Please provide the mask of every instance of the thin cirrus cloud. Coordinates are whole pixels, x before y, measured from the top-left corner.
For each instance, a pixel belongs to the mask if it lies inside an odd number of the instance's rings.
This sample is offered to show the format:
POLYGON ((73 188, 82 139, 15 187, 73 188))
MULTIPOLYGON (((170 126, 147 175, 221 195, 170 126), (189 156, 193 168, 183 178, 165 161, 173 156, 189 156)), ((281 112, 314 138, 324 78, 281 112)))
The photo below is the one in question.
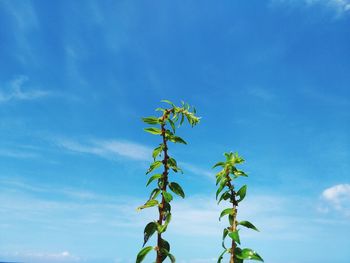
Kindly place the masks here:
POLYGON ((42 263, 50 262, 55 263, 66 263, 81 262, 81 259, 78 257, 73 255, 68 251, 64 251, 60 252, 55 252, 51 253, 43 252, 35 252, 7 253, 3 255, 10 259, 12 260, 19 261, 42 263))
MULTIPOLYGON (((93 139, 88 141, 82 142, 69 139, 58 139, 55 144, 60 147, 73 152, 96 155, 97 156, 108 159, 114 159, 120 157, 138 161, 150 161, 152 154, 152 149, 149 147, 135 142, 131 142, 126 140, 118 140, 114 139, 108 140, 93 139)), ((215 178, 210 170, 204 169, 198 166, 185 162, 181 162, 180 165, 182 167, 187 171, 197 175, 200 175, 209 178, 215 178)))
POLYGON ((1 89, 0 90, 0 104, 5 103, 10 101, 23 100, 33 100, 48 96, 51 94, 47 91, 46 91, 39 89, 27 89, 24 84, 28 81, 28 77, 26 76, 19 76, 10 82, 9 86, 6 90, 5 88, 1 89))
POLYGON ((350 14, 350 0, 305 0, 301 1, 287 0, 272 0, 272 3, 280 3, 292 5, 298 5, 303 4, 310 7, 318 5, 322 5, 322 6, 330 8, 337 12, 339 14, 350 14))
POLYGON ((121 140, 92 140, 85 142, 80 142, 68 139, 60 139, 55 142, 58 146, 71 151, 81 153, 97 155, 98 156, 109 159, 112 159, 116 157, 124 157, 130 159, 143 161, 147 161, 151 155, 152 149, 146 146, 137 143, 121 140))
POLYGON ((322 211, 327 212, 334 210, 332 211, 337 211, 347 217, 350 217, 350 184, 339 184, 328 188, 323 191, 321 196, 324 201, 326 201, 327 206, 323 207, 322 211))

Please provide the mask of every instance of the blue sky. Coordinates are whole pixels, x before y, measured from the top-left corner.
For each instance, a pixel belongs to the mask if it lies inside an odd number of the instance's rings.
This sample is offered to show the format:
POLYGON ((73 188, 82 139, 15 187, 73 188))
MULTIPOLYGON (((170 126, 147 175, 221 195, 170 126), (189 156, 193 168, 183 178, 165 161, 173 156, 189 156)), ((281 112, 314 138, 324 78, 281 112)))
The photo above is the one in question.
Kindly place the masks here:
MULTIPOLYGON (((248 197, 239 209, 239 218, 251 221, 260 228, 261 233, 241 232, 242 245, 258 250, 267 263, 304 263, 349 262, 350 208, 350 0, 336 0, 203 1, 3 1, 0 8, 0 261, 71 263, 132 263, 141 247, 144 226, 156 217, 156 210, 136 212, 135 208, 144 202, 148 195, 146 170, 151 161, 151 151, 159 142, 158 138, 145 133, 140 117, 153 115, 163 98, 178 103, 183 100, 195 105, 201 118, 201 124, 192 129, 184 126, 177 132, 190 143, 186 146, 176 145, 170 149, 184 170, 184 175, 171 175, 183 185, 187 196, 185 200, 175 199, 173 203, 173 219, 166 234, 179 263, 214 263, 221 250, 221 233, 225 223, 217 222, 220 209, 215 202, 215 172, 211 170, 212 164, 221 160, 224 151, 237 151, 247 160, 242 168, 251 176, 238 182, 248 184, 248 197)), ((152 255, 144 262, 152 262, 152 255)))

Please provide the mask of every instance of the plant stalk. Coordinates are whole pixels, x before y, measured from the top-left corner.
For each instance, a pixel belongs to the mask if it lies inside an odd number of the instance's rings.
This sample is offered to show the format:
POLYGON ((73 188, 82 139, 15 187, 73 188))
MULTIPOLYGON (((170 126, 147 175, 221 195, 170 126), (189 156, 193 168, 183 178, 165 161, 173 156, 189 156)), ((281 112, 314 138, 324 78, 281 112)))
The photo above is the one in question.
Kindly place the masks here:
MULTIPOLYGON (((161 130, 161 134, 163 142, 163 148, 164 158, 162 162, 163 162, 164 169, 162 179, 162 191, 166 191, 168 182, 168 158, 169 160, 166 135, 165 121, 169 114, 170 114, 171 110, 166 110, 162 118, 161 130)), ((158 246, 157 252, 156 263, 161 263, 162 261, 162 257, 161 250, 162 246, 161 241, 162 240, 161 233, 158 233, 157 238, 157 248, 158 246)), ((165 203, 165 199, 163 195, 162 196, 161 206, 158 207, 159 214, 158 224, 162 227, 164 210, 165 203)))
MULTIPOLYGON (((236 208, 238 204, 236 198, 235 192, 233 187, 231 183, 231 179, 229 175, 229 171, 226 172, 226 176, 228 179, 228 187, 230 188, 231 192, 231 197, 232 207, 234 211, 233 215, 232 225, 231 223, 230 229, 232 232, 236 231, 237 227, 236 220, 237 213, 237 209, 236 208)), ((236 243, 232 238, 231 248, 230 263, 235 263, 235 255, 236 243)))

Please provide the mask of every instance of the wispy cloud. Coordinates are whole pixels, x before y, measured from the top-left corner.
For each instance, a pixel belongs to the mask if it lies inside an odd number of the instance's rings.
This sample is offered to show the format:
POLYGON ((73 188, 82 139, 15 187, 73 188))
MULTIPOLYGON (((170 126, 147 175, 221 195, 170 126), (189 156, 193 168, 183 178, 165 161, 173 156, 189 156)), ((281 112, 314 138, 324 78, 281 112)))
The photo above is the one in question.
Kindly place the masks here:
POLYGON ((27 76, 20 76, 11 81, 9 86, 6 90, 6 88, 2 88, 0 91, 0 103, 3 103, 15 100, 33 100, 48 96, 51 94, 47 91, 46 91, 39 89, 29 89, 25 87, 24 86, 25 82, 29 81, 27 76))
POLYGON ((57 145, 70 151, 76 152, 96 155, 105 158, 112 159, 116 157, 124 157, 130 159, 145 161, 149 160, 152 152, 151 148, 138 143, 128 141, 124 140, 99 140, 95 139, 83 142, 67 139, 58 139, 56 142, 57 145))
POLYGON ((40 156, 36 153, 34 153, 26 151, 22 151, 7 149, 0 149, 0 156, 8 157, 12 158, 23 159, 30 159, 37 158, 40 156))
POLYGON ((213 171, 207 170, 209 169, 204 169, 195 165, 183 162, 179 162, 180 166, 184 168, 186 170, 192 173, 197 175, 206 177, 213 180, 215 179, 215 172, 213 171))
POLYGON ((321 208, 321 211, 325 212, 329 212, 331 210, 335 210, 348 217, 350 217, 350 184, 339 184, 328 188, 323 191, 321 197, 324 201, 326 201, 327 206, 321 208))
POLYGON ((49 262, 56 263, 68 263, 79 262, 82 260, 78 257, 73 255, 68 251, 63 251, 61 252, 54 252, 50 253, 44 252, 25 252, 5 253, 1 253, 0 251, 0 255, 5 258, 9 258, 12 261, 25 262, 29 262, 45 263, 49 262))
POLYGON ((249 94, 252 96, 264 101, 270 101, 276 98, 276 95, 274 94, 270 91, 266 89, 260 88, 252 88, 249 90, 249 94))
POLYGON ((333 9, 338 15, 349 14, 350 14, 350 0, 304 0, 300 1, 290 0, 272 0, 271 2, 275 4, 277 3, 281 4, 280 3, 292 5, 298 5, 302 4, 309 7, 320 5, 324 6, 325 7, 333 9))

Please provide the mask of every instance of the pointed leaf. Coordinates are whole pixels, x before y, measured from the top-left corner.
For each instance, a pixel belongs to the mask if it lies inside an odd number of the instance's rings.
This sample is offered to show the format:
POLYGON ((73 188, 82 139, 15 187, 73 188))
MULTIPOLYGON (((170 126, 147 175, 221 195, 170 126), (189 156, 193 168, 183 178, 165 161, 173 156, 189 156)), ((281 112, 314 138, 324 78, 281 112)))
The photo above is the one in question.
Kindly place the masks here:
POLYGON ((148 124, 154 125, 155 124, 159 124, 160 122, 159 118, 152 116, 150 117, 148 117, 142 118, 143 122, 147 123, 148 124))
POLYGON ((234 209, 232 208, 227 208, 223 210, 220 215, 219 220, 220 221, 222 217, 229 214, 229 215, 233 215, 234 213, 234 209))
POLYGON ((162 165, 162 161, 156 161, 152 163, 146 173, 147 174, 148 174, 162 165))
POLYGON ((259 254, 251 249, 247 248, 244 248, 240 253, 236 255, 238 259, 239 258, 245 260, 255 260, 263 262, 263 260, 259 254))
POLYGON ((257 231, 259 231, 253 224, 248 221, 241 221, 237 223, 239 224, 237 225, 241 225, 254 230, 257 231))
POLYGON ((237 190, 236 196, 238 196, 241 198, 237 201, 240 202, 244 199, 246 195, 247 185, 242 186, 238 191, 237 190))
POLYGON ((222 194, 219 199, 218 201, 218 205, 222 200, 226 200, 229 199, 231 195, 230 196, 229 190, 223 193, 222 194))
POLYGON ((222 247, 225 249, 226 249, 225 244, 225 239, 229 232, 229 231, 226 227, 223 231, 222 243, 222 247))
POLYGON ((176 129, 175 127, 175 123, 170 119, 168 119, 168 121, 170 124, 173 131, 174 134, 176 129))
POLYGON ((160 101, 171 105, 174 107, 176 106, 170 101, 168 100, 162 100, 160 101))
POLYGON ((162 190, 158 188, 154 188, 156 189, 153 189, 150 195, 149 200, 157 198, 157 197, 161 191, 162 190))
POLYGON ((153 181, 162 177, 162 174, 154 174, 154 175, 150 177, 146 185, 147 186, 153 181))
POLYGON ((161 261, 162 262, 163 262, 165 258, 166 258, 170 251, 170 245, 166 240, 162 239, 161 238, 160 244, 160 248, 162 256, 161 261))
POLYGON ((180 137, 174 135, 172 137, 171 135, 168 139, 172 142, 177 143, 187 144, 187 142, 185 141, 180 137))
POLYGON ((227 182, 227 179, 224 179, 220 184, 220 185, 216 192, 216 201, 217 199, 217 198, 220 193, 224 188, 227 182))
POLYGON ((158 201, 153 199, 152 199, 150 200, 149 200, 143 205, 137 208, 137 210, 143 210, 141 209, 152 207, 158 205, 158 201))
POLYGON ((136 263, 141 263, 149 252, 154 248, 151 246, 149 246, 144 248, 138 253, 136 261, 136 263))
POLYGON ((173 192, 183 198, 185 198, 185 194, 183 190, 180 185, 175 182, 171 182, 169 185, 169 187, 171 190, 173 192))
POLYGON ((163 144, 159 145, 161 146, 156 147, 153 151, 152 156, 154 160, 155 160, 157 156, 159 156, 163 149, 163 144))
POLYGON ((144 131, 151 133, 151 134, 160 135, 162 132, 160 129, 152 127, 147 127, 149 128, 144 128, 144 131))
POLYGON ((157 224, 155 222, 151 222, 147 224, 144 230, 144 242, 143 246, 144 246, 150 237, 154 234, 157 229, 157 224))
POLYGON ((221 263, 222 259, 223 259, 223 255, 228 252, 226 248, 219 256, 217 263, 221 263))
POLYGON ((170 203, 173 198, 171 194, 165 191, 162 192, 164 198, 167 203, 170 203))
POLYGON ((225 163, 223 162, 219 162, 215 164, 212 168, 213 169, 219 166, 220 166, 224 167, 225 165, 225 163))
POLYGON ((234 231, 228 233, 229 237, 235 241, 236 243, 240 244, 240 239, 239 235, 238 230, 234 231))

